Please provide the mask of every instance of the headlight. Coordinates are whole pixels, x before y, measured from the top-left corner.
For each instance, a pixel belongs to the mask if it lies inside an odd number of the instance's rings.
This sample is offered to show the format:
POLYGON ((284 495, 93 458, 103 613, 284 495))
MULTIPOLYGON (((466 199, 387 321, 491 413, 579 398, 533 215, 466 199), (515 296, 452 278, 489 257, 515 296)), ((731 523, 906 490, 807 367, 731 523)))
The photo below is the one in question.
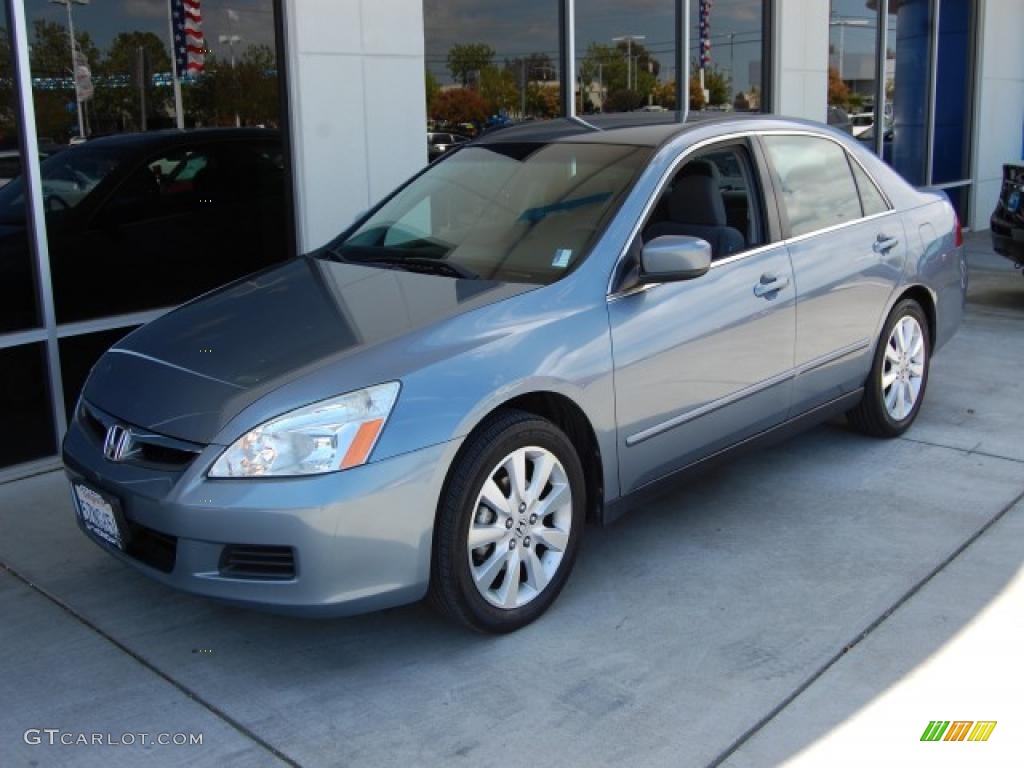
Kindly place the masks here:
POLYGON ((384 426, 398 395, 400 386, 398 382, 390 382, 319 402, 293 411, 271 420, 248 432, 223 452, 209 472, 211 478, 286 476, 318 474, 352 468, 366 462, 384 426))

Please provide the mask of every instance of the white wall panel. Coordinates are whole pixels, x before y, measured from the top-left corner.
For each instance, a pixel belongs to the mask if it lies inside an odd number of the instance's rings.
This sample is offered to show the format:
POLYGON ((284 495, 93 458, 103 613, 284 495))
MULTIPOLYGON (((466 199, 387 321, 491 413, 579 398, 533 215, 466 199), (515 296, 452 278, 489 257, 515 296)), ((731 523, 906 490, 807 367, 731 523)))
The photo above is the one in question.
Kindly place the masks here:
POLYGON ((320 246, 351 222, 352 218, 426 163, 422 0, 284 0, 288 73, 299 245, 301 252, 320 246))
POLYGON ((1024 0, 983 0, 981 17, 981 34, 976 75, 978 88, 976 122, 974 134, 974 173, 976 181, 974 197, 971 209, 971 227, 986 230, 1000 191, 1003 163, 1022 161, 1024 134, 1024 67, 1021 63, 1020 42, 1024 37, 1024 0))
POLYGON ((773 111, 783 115, 822 121, 826 120, 829 22, 829 0, 775 0, 774 54, 775 84, 773 111))

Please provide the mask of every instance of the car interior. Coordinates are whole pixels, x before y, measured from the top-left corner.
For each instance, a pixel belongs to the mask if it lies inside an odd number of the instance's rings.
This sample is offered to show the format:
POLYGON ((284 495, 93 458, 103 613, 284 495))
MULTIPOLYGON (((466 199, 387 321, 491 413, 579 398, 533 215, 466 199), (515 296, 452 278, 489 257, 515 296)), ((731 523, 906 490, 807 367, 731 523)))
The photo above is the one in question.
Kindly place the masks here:
POLYGON ((756 186, 749 154, 742 145, 734 145, 698 154, 683 165, 665 188, 643 230, 642 236, 644 243, 664 235, 678 235, 696 237, 706 240, 711 246, 713 259, 720 259, 764 244, 761 208, 755 194, 756 186))

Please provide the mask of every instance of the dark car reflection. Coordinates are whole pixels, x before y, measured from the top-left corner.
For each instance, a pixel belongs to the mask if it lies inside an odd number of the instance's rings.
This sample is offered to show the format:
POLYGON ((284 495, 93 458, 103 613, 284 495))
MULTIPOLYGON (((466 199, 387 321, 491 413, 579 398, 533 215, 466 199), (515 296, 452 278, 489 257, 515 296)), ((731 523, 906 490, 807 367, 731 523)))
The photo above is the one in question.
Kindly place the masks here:
MULTIPOLYGON (((65 323, 174 305, 288 256, 283 155, 278 132, 264 129, 205 129, 186 132, 171 131, 124 135, 94 140, 49 158, 40 165, 57 322, 65 323)), ((0 190, 0 298, 7 307, 2 324, 13 328, 30 326, 39 322, 25 214, 23 179, 17 178, 0 190)))

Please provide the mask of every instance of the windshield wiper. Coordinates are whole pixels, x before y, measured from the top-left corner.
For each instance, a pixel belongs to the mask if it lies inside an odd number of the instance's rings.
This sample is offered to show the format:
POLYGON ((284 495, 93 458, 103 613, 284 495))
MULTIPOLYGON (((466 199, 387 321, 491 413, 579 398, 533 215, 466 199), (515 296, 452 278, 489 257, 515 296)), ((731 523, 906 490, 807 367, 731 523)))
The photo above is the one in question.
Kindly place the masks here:
POLYGON ((480 279, 478 274, 462 266, 446 261, 425 257, 381 255, 347 255, 338 250, 330 251, 337 259, 351 263, 379 265, 388 268, 394 268, 412 272, 438 275, 471 280, 480 279))

